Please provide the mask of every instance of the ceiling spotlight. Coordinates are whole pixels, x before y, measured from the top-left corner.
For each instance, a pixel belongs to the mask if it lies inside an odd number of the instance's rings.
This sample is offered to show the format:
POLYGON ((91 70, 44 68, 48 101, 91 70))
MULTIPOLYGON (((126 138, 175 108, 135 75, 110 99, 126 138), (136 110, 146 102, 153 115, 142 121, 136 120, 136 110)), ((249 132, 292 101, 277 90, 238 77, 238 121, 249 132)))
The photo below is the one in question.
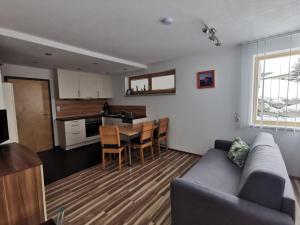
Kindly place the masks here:
POLYGON ((210 34, 214 35, 216 33, 216 29, 214 28, 210 28, 209 31, 210 34))
POLYGON ((203 28, 202 27, 202 32, 206 34, 210 33, 209 32, 209 27, 205 24, 203 28))
POLYGON ((221 42, 217 41, 215 44, 215 46, 219 46, 218 47, 222 45, 221 42))
POLYGON ((209 40, 214 41, 216 40, 216 36, 214 35, 210 35, 209 38, 209 40))
POLYGON ((218 38, 215 38, 215 44, 214 42, 215 46, 219 46, 218 47, 222 45, 218 38))
POLYGON ((98 63, 96 62, 92 63, 95 65, 98 65, 98 63))
POLYGON ((46 52, 45 55, 48 56, 52 56, 52 53, 46 52))
POLYGON ((165 25, 171 25, 174 21, 175 20, 171 17, 164 17, 160 19, 160 22, 165 25))

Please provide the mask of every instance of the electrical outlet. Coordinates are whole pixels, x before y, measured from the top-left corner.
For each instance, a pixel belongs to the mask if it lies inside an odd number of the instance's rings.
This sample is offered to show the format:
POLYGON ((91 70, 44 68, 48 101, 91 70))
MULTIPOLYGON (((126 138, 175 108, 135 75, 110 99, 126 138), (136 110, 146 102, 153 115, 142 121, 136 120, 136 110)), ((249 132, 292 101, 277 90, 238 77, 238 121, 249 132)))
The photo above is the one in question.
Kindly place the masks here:
POLYGON ((235 121, 238 122, 240 121, 240 117, 239 113, 235 113, 235 121))
POLYGON ((57 112, 60 112, 61 109, 60 106, 57 106, 57 112))

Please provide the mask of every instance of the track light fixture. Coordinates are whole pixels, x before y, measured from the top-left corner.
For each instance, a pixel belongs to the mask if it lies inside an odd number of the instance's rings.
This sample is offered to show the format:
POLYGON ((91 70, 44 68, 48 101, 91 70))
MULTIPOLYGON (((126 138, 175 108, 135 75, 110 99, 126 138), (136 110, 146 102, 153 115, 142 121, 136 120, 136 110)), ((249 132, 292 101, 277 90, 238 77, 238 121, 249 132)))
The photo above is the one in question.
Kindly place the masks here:
POLYGON ((221 46, 221 43, 219 39, 217 38, 216 33, 216 29, 212 27, 211 28, 207 26, 209 25, 204 24, 204 27, 202 28, 202 32, 208 35, 209 40, 211 40, 214 44, 216 46, 221 46))
POLYGON ((215 41, 215 46, 217 46, 218 47, 222 45, 220 41, 218 41, 220 40, 216 38, 215 41))
POLYGON ((206 34, 210 33, 209 32, 209 28, 205 23, 203 29, 202 27, 202 32, 206 34))
POLYGON ((210 35, 209 38, 209 40, 214 41, 216 40, 216 36, 214 35, 210 35))

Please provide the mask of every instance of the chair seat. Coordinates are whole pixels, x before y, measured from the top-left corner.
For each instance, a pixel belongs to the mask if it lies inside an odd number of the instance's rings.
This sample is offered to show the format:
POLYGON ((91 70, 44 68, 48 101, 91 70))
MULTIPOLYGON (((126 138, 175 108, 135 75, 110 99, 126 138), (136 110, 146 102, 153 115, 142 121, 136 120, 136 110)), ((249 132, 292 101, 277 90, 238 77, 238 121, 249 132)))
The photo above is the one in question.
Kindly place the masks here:
MULTIPOLYGON (((108 149, 118 149, 119 148, 118 145, 112 144, 113 145, 106 144, 102 147, 108 149)), ((125 141, 121 141, 120 145, 120 149, 121 147, 125 147, 129 144, 125 141)))
POLYGON ((132 140, 131 141, 132 144, 141 145, 143 145, 151 142, 151 139, 143 140, 145 141, 141 142, 139 137, 137 138, 136 138, 132 140))
POLYGON ((157 139, 165 136, 166 138, 166 133, 161 133, 158 138, 158 132, 156 129, 154 132, 154 138, 157 139))

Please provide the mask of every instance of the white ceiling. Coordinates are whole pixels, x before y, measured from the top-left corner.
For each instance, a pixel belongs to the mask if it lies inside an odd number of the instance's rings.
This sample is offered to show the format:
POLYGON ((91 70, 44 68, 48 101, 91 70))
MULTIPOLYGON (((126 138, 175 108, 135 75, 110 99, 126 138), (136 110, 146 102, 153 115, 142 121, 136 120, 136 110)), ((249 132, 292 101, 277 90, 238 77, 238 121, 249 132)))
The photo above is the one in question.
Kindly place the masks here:
MULTIPOLYGON (((100 53, 144 64, 148 64, 198 52, 207 50, 214 47, 201 30, 203 21, 217 29, 217 35, 224 46, 238 44, 244 42, 300 29, 300 21, 299 17, 300 7, 300 0, 169 0, 53 0, 49 1, 33 0, 0 0, 0 27, 18 31, 100 53), (165 26, 159 23, 159 19, 164 16, 171 16, 175 20, 173 26, 165 26)), ((20 55, 18 61, 27 60, 31 62, 34 57, 39 58, 39 54, 46 50, 39 46, 25 41, 11 40, 6 39, 4 44, 2 36, 0 44, 5 54, 0 54, 2 61, 13 60, 12 52, 10 57, 6 56, 10 50, 20 55)), ((90 58, 80 54, 75 56, 69 52, 57 59, 61 64, 90 64, 90 58)), ((114 64, 102 70, 110 70, 114 69, 114 64)), ((53 66, 46 57, 45 61, 53 66)), ((55 61, 54 56, 50 59, 55 61)))
POLYGON ((8 37, 0 36, 0 63, 11 63, 20 65, 24 65, 36 67, 47 68, 60 68, 74 70, 79 70, 103 74, 118 74, 121 72, 132 71, 138 69, 138 67, 116 62, 103 59, 80 54, 35 43, 8 37), (45 55, 45 53, 51 53, 52 56, 45 55))

